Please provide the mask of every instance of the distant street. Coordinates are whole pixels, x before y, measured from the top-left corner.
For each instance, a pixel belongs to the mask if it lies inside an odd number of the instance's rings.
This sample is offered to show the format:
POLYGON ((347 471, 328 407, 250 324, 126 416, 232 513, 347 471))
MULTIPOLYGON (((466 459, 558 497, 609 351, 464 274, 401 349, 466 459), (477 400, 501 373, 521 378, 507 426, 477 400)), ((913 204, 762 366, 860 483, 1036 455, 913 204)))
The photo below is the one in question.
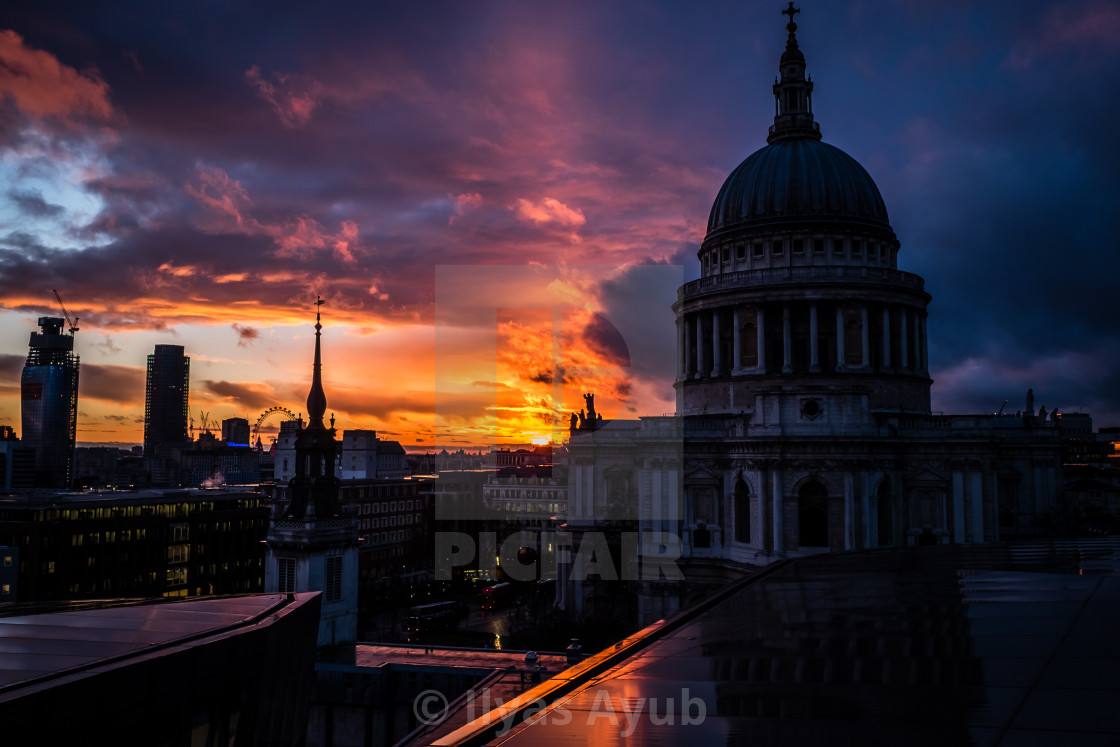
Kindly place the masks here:
MULTIPOLYGON (((493 645, 501 649, 503 639, 507 639, 516 629, 523 629, 529 625, 522 608, 511 606, 492 611, 479 609, 479 603, 469 603, 469 615, 456 629, 428 634, 421 640, 440 645, 472 646, 481 647, 493 645)), ((408 635, 402 626, 407 616, 410 605, 396 608, 377 611, 370 616, 362 631, 362 640, 396 643, 408 641, 408 635)))

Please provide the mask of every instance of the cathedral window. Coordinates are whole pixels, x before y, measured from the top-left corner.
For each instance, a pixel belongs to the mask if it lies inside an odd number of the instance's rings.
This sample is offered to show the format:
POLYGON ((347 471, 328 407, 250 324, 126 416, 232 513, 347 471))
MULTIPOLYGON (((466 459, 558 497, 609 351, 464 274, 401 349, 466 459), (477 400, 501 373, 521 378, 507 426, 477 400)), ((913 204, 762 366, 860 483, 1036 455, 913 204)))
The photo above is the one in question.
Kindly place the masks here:
POLYGON ((334 601, 342 600, 342 556, 331 556, 326 558, 326 566, 325 601, 329 602, 334 601))
POLYGON ((724 248, 721 253, 721 257, 723 262, 728 262, 730 258, 729 255, 729 250, 726 248, 724 248))
POLYGON ((757 334, 757 329, 754 321, 747 321, 741 326, 740 366, 747 367, 754 367, 758 365, 757 334))
POLYGON ((852 252, 853 256, 862 256, 863 252, 863 241, 853 241, 852 246, 852 252))
POLYGON ((824 239, 820 238, 815 238, 813 246, 813 254, 817 255, 821 255, 825 253, 825 244, 824 239))
POLYGON ((798 504, 798 514, 799 524, 798 529, 799 545, 803 547, 829 547, 828 506, 828 497, 826 489, 817 482, 811 482, 800 488, 798 504))
POLYGON ((844 240, 839 238, 833 239, 832 246, 832 251, 833 255, 838 256, 842 256, 844 253, 844 240))
POLYGON ((751 543, 751 510, 749 489, 744 480, 740 479, 735 483, 734 494, 735 538, 737 542, 751 543))
POLYGON ((861 364, 862 360, 862 327, 860 319, 852 315, 848 315, 845 320, 844 329, 845 364, 851 366, 857 366, 861 364))
POLYGON ((752 256, 755 258, 761 258, 764 256, 763 245, 760 241, 753 244, 752 251, 752 256))
POLYGON ((804 239, 793 239, 793 245, 792 252, 795 254, 804 254, 804 239))
POLYGON ((295 592, 295 558, 278 558, 278 583, 277 590, 280 592, 295 592))
POLYGON ((775 255, 782 255, 784 252, 784 242, 781 240, 777 240, 772 243, 772 253, 775 255))
POLYGON ((736 258, 740 260, 745 259, 745 246, 740 245, 736 247, 736 258))

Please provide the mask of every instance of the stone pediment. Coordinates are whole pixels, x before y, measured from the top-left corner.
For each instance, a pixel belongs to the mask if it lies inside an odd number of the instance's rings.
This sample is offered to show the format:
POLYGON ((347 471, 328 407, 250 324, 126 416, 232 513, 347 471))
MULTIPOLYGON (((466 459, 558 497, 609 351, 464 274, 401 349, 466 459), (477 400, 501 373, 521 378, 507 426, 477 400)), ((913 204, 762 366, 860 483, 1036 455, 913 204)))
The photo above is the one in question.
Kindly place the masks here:
POLYGON ((705 466, 701 465, 694 469, 685 473, 684 479, 689 482, 704 482, 708 481, 717 482, 722 479, 722 475, 709 469, 705 466))
POLYGON ((908 484, 921 483, 937 483, 939 484, 948 482, 949 476, 943 473, 939 472, 928 466, 924 466, 914 471, 906 474, 905 478, 908 484))

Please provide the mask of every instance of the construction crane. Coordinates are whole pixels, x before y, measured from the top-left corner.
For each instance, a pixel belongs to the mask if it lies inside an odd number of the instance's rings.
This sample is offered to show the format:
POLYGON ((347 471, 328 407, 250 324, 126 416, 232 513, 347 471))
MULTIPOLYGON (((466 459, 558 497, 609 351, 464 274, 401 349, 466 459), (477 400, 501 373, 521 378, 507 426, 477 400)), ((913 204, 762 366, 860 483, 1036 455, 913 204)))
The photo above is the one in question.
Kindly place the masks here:
POLYGON ((79 330, 78 323, 78 317, 71 318, 57 290, 51 289, 65 317, 69 330, 72 336, 79 330))

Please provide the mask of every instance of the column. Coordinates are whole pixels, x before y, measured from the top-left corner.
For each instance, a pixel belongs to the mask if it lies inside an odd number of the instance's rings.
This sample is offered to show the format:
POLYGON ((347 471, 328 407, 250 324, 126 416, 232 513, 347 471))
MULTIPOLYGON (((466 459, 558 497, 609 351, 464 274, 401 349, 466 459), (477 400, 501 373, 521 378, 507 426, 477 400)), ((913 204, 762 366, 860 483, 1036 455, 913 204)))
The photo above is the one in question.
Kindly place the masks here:
POLYGON ((861 365, 865 370, 870 367, 869 348, 869 323, 868 310, 865 303, 861 309, 862 339, 861 338, 862 352, 861 365))
POLYGON ((737 374, 741 372, 741 323, 738 304, 733 309, 733 318, 732 322, 733 326, 732 334, 733 340, 733 350, 732 373, 737 374))
POLYGON ((965 542, 965 516, 964 473, 955 470, 952 474, 952 484, 951 495, 953 514, 952 541, 959 544, 965 542))
POLYGON ((927 315, 923 312, 919 316, 921 345, 920 348, 920 364, 922 372, 928 374, 929 369, 928 362, 928 349, 927 324, 927 315))
POLYGON ((766 371, 765 348, 765 325, 763 309, 760 304, 756 311, 756 338, 758 366, 758 370, 763 373, 766 371))
POLYGON ((837 360, 836 371, 844 371, 846 367, 846 359, 843 310, 840 306, 836 308, 836 340, 837 360))
POLYGON ((970 475, 971 509, 972 508, 970 541, 974 543, 984 543, 983 514, 983 506, 984 498, 982 480, 982 473, 973 471, 970 475))
POLYGON ((920 342, 919 334, 920 324, 920 312, 916 310, 912 313, 911 328, 912 371, 916 372, 920 371, 921 367, 920 342))
POLYGON ((697 356, 696 365, 695 378, 701 378, 704 367, 704 350, 703 325, 702 320, 703 314, 698 311, 695 316, 696 320, 696 352, 697 356))
POLYGON ((891 339, 890 310, 889 306, 884 306, 883 311, 883 331, 882 340, 883 344, 882 361, 883 370, 888 372, 891 368, 891 339))
POLYGON ((691 326, 686 315, 682 315, 681 326, 683 330, 683 352, 684 364, 683 376, 685 379, 689 378, 692 372, 692 367, 694 352, 691 342, 691 326))
POLYGON ((900 372, 908 370, 908 343, 907 320, 907 309, 903 306, 900 310, 900 324, 899 333, 900 355, 900 372))
POLYGON ((849 472, 844 474, 843 512, 844 516, 843 525, 843 549, 848 550, 853 549, 854 519, 854 475, 849 472))
POLYGON ((792 345, 791 338, 791 332, 790 309, 788 302, 783 302, 782 308, 783 318, 783 362, 782 373, 792 373, 791 354, 792 345))
POLYGON ((773 538, 774 552, 780 554, 784 552, 783 524, 784 516, 781 471, 775 468, 772 472, 772 482, 771 495, 773 510, 773 538))
POLYGON ((819 340, 817 310, 816 302, 810 302, 810 372, 820 372, 819 357, 819 340))
POLYGON ((711 373, 712 378, 717 377, 721 374, 721 342, 719 324, 719 309, 713 309, 711 313, 712 319, 712 337, 713 367, 711 373))
POLYGON ((686 326, 683 317, 676 319, 679 365, 677 379, 678 381, 687 377, 687 343, 686 326))

